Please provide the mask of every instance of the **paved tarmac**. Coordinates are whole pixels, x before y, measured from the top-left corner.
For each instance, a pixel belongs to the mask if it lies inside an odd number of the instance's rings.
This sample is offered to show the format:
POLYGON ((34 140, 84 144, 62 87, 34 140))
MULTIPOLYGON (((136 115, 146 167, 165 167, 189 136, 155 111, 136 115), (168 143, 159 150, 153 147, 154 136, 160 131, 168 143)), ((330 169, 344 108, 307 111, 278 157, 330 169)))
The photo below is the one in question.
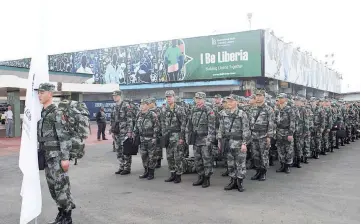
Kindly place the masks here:
MULTIPOLYGON (((211 180, 211 186, 207 189, 192 186, 192 181, 196 180, 196 174, 183 175, 181 184, 165 183, 164 179, 168 176, 166 165, 156 171, 156 179, 150 181, 137 179, 143 171, 139 155, 133 158, 132 174, 128 176, 115 175, 114 172, 117 168, 116 156, 112 149, 110 143, 92 145, 88 147, 86 155, 77 166, 71 166, 70 175, 73 195, 77 206, 73 213, 74 224, 115 224, 119 223, 134 224, 150 224, 154 223, 165 224, 241 224, 264 223, 268 224, 291 223, 308 224, 306 223, 348 224, 359 223, 360 217, 360 142, 353 143, 317 160, 312 159, 309 164, 300 169, 292 168, 291 174, 275 173, 277 166, 271 168, 268 174, 268 180, 263 182, 249 180, 255 171, 249 171, 245 183, 246 192, 240 193, 235 190, 227 192, 222 189, 228 182, 228 178, 219 176, 223 168, 217 168, 211 180)), ((0 224, 15 224, 19 223, 21 201, 20 192, 22 175, 18 167, 18 153, 0 155, 0 224)), ((48 191, 43 170, 41 173, 41 180, 43 199, 43 210, 38 219, 39 224, 45 223, 56 216, 57 209, 48 191)))

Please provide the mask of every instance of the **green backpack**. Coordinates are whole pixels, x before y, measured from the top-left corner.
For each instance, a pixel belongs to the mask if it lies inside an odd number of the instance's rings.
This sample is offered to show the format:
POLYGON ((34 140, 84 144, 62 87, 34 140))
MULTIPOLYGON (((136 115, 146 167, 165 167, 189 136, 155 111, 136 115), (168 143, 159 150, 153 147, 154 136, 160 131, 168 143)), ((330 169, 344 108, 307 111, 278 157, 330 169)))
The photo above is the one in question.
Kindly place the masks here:
POLYGON ((62 100, 58 106, 58 110, 62 111, 66 122, 66 126, 70 133, 72 142, 72 148, 70 151, 70 159, 80 159, 84 156, 85 152, 85 145, 84 140, 88 138, 90 134, 90 121, 89 116, 90 114, 86 104, 81 102, 68 100, 62 100))

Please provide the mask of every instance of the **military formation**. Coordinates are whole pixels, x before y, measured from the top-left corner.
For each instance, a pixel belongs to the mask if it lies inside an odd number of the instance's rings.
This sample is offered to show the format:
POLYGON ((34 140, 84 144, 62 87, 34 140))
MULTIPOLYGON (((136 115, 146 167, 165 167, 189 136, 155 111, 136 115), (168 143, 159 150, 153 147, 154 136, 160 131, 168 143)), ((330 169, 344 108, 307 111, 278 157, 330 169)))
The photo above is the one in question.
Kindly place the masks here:
MULTIPOLYGON (((319 159, 320 155, 324 155, 359 139, 360 119, 360 102, 345 102, 329 99, 311 97, 310 99, 280 93, 274 100, 263 89, 257 89, 254 95, 248 98, 231 94, 223 98, 219 95, 214 96, 213 102, 208 102, 205 92, 197 92, 194 97, 194 104, 187 104, 171 90, 165 92, 166 103, 157 108, 155 98, 143 98, 139 107, 130 100, 123 97, 121 91, 114 91, 112 95, 116 104, 111 115, 111 132, 113 136, 113 145, 119 164, 115 174, 124 175, 131 175, 132 156, 140 152, 144 173, 138 178, 150 180, 155 179, 155 170, 161 167, 161 161, 165 157, 168 163, 169 176, 165 182, 178 184, 182 182, 182 174, 197 173, 197 179, 193 182, 193 186, 210 187, 215 166, 223 163, 226 169, 221 176, 229 176, 229 181, 223 190, 232 190, 245 191, 244 182, 248 169, 255 169, 256 173, 250 180, 266 181, 269 166, 273 166, 275 160, 279 160, 280 166, 277 172, 291 173, 291 167, 302 168, 301 163, 308 164, 310 158, 319 159), (136 153, 129 153, 126 142, 130 142, 136 153), (162 156, 165 148, 166 155, 162 156)), ((58 215, 52 224, 72 224, 72 211, 76 206, 71 193, 70 180, 68 174, 69 160, 83 158, 85 145, 84 140, 90 135, 89 112, 84 103, 68 100, 61 101, 57 107, 53 102, 53 96, 55 92, 55 85, 48 83, 41 83, 37 89, 40 103, 44 106, 37 128, 39 146, 38 155, 39 169, 44 170, 50 193, 58 208, 58 215)))
POLYGON ((298 96, 292 96, 281 92, 274 99, 262 89, 257 89, 251 97, 244 97, 231 94, 223 98, 219 95, 213 96, 213 102, 209 102, 205 92, 197 92, 194 97, 194 104, 187 104, 171 90, 165 92, 166 103, 157 108, 155 98, 142 99, 139 112, 134 112, 139 108, 128 100, 122 100, 121 91, 114 91, 113 97, 116 104, 111 117, 111 131, 114 137, 115 147, 120 164, 116 174, 126 175, 131 173, 131 156, 124 154, 122 143, 126 138, 140 139, 139 151, 143 162, 144 172, 139 178, 154 179, 155 175, 155 169, 161 167, 162 153, 165 148, 168 165, 169 176, 164 182, 181 183, 182 175, 188 173, 197 173, 198 177, 192 185, 204 188, 211 186, 211 178, 215 167, 223 163, 226 169, 222 176, 229 176, 229 182, 223 189, 228 190, 237 189, 240 193, 245 190, 243 183, 246 177, 247 169, 255 169, 256 173, 250 180, 266 181, 269 166, 274 166, 274 161, 278 160, 281 166, 275 172, 291 173, 291 167, 303 168, 301 164, 308 164, 310 158, 319 159, 320 155, 324 155, 359 139, 360 119, 360 107, 359 102, 345 102, 333 99, 312 97, 308 99, 298 96), (191 149, 194 155, 190 156, 191 149))

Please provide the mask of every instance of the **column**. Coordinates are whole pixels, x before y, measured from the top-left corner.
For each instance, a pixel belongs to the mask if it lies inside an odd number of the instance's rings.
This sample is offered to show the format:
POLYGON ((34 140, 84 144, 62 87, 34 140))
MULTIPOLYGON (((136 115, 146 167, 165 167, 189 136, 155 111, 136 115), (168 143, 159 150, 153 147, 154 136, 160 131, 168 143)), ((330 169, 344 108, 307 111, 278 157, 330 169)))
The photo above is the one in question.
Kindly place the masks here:
POLYGON ((20 109, 20 90, 12 90, 7 92, 7 101, 9 105, 11 105, 14 117, 13 118, 13 137, 20 137, 21 135, 21 128, 20 109))

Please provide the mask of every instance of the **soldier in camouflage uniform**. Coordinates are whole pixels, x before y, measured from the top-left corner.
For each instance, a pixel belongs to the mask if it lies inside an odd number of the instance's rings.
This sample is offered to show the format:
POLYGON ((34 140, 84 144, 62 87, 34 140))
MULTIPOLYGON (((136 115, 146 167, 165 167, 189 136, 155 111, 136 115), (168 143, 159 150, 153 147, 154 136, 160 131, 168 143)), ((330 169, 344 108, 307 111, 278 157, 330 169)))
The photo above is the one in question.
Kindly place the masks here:
POLYGON ((198 174, 198 180, 192 184, 194 186, 198 186, 202 185, 202 188, 206 188, 210 186, 210 178, 213 173, 213 162, 212 145, 214 145, 216 140, 215 118, 215 114, 211 107, 205 105, 206 94, 202 92, 196 92, 195 97, 196 106, 191 112, 190 117, 188 121, 186 132, 186 137, 191 133, 196 133, 195 136, 194 142, 190 142, 193 146, 195 160, 196 170, 198 174))
POLYGON ((322 134, 322 147, 321 154, 326 155, 328 151, 329 152, 333 152, 332 144, 330 142, 330 132, 332 128, 333 122, 333 116, 332 111, 330 107, 329 101, 327 99, 323 99, 321 103, 320 103, 323 108, 325 115, 325 128, 322 134))
POLYGON ((166 147, 166 151, 168 163, 169 170, 171 174, 169 178, 164 181, 166 182, 181 183, 181 176, 183 173, 183 168, 184 158, 183 156, 184 152, 186 121, 187 116, 183 107, 181 107, 175 104, 175 94, 173 90, 168 90, 165 94, 167 101, 167 106, 162 110, 161 121, 161 125, 162 135, 169 144, 166 147))
POLYGON ((319 159, 319 153, 320 155, 322 144, 321 146, 322 140, 322 134, 325 128, 325 115, 323 109, 318 105, 317 100, 315 97, 311 97, 310 101, 311 103, 312 115, 313 125, 311 131, 311 145, 312 155, 315 159, 319 159))
MULTIPOLYGON (((220 126, 217 136, 219 143, 223 138, 227 142, 226 146, 223 146, 227 152, 227 161, 230 179, 230 183, 223 189, 227 190, 231 190, 237 188, 239 192, 244 192, 243 181, 246 175, 246 165, 247 147, 247 143, 250 142, 251 134, 249 124, 249 120, 246 113, 243 111, 238 109, 237 104, 238 104, 236 95, 231 94, 231 95, 227 97, 227 110, 222 111, 221 115, 220 126)), ((221 148, 221 145, 218 146, 221 148)))
POLYGON ((252 156, 257 172, 251 179, 253 180, 266 181, 266 176, 267 170, 269 167, 269 150, 271 138, 273 138, 274 130, 274 113, 272 108, 265 104, 265 91, 260 89, 255 91, 256 97, 257 109, 252 110, 249 119, 251 120, 250 125, 251 130, 252 134, 252 156))
POLYGON ((294 149, 293 138, 295 130, 295 121, 296 117, 293 109, 288 105, 287 100, 287 96, 285 93, 281 93, 277 96, 278 98, 278 104, 277 109, 275 113, 277 128, 276 134, 276 138, 277 142, 276 143, 278 152, 279 160, 282 166, 275 172, 280 172, 291 173, 289 168, 293 161, 293 157, 294 149))
POLYGON ((152 99, 143 99, 141 102, 141 112, 138 114, 136 123, 134 129, 134 133, 140 137, 140 147, 139 149, 144 169, 144 173, 138 177, 142 179, 146 178, 149 180, 154 179, 154 173, 157 161, 156 148, 157 139, 159 139, 160 135, 160 123, 158 115, 152 110, 150 110, 150 104, 152 104, 152 99))
POLYGON ((114 135, 115 139, 115 146, 117 153, 117 158, 120 164, 118 171, 115 172, 115 174, 126 175, 130 174, 131 170, 132 156, 123 154, 123 142, 128 138, 133 138, 133 131, 135 119, 133 109, 129 103, 125 101, 122 101, 121 95, 121 91, 113 91, 113 99, 116 103, 111 114, 111 131, 114 135))
POLYGON ((306 109, 302 98, 297 96, 296 98, 295 96, 295 104, 298 110, 299 115, 297 120, 297 124, 295 132, 295 158, 294 156, 295 161, 294 165, 298 168, 302 168, 300 162, 303 161, 304 163, 308 163, 308 157, 310 157, 310 152, 308 147, 306 147, 306 139, 308 135, 309 137, 309 117, 307 109, 306 109))
POLYGON ((70 150, 72 147, 71 137, 62 113, 53 103, 53 94, 55 90, 55 85, 48 83, 41 83, 38 89, 39 100, 43 107, 41 114, 41 118, 38 122, 37 130, 38 134, 39 149, 45 151, 45 158, 47 166, 45 168, 45 173, 47 182, 51 196, 58 206, 58 214, 55 221, 49 223, 58 224, 56 223, 68 224, 72 224, 72 211, 75 207, 70 189, 70 182, 68 174, 70 150))
MULTIPOLYGON (((218 94, 214 96, 212 108, 215 114, 215 129, 218 130, 219 128, 219 113, 224 109, 222 105, 222 99, 221 95, 218 94)), ((215 145, 212 145, 212 149, 213 153, 214 163, 218 164, 217 163, 217 161, 226 161, 225 157, 219 152, 218 147, 218 143, 216 139, 215 145)), ((228 176, 228 172, 227 175, 225 176, 228 176)))
MULTIPOLYGON (((161 166, 161 161, 163 158, 163 150, 160 144, 160 139, 157 139, 156 149, 155 154, 157 162, 156 163, 156 167, 154 168, 160 168, 161 166)), ((156 106, 156 98, 151 98, 151 104, 149 104, 149 110, 155 112, 158 117, 159 121, 161 120, 161 109, 156 106)), ((161 132, 160 130, 160 134, 161 136, 161 132)))

